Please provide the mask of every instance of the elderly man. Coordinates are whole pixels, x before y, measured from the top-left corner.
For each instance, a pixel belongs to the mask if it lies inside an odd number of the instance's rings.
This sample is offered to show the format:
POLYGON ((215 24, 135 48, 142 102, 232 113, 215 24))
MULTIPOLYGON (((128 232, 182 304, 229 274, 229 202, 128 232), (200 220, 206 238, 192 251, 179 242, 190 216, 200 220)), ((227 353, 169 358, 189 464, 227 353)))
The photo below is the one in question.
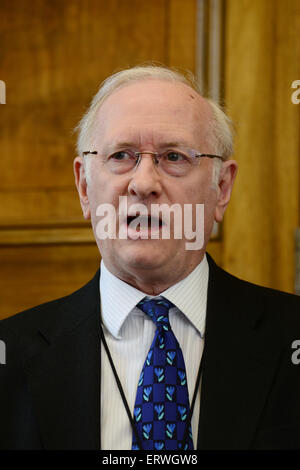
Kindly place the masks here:
POLYGON ((1 422, 0 447, 26 449, 131 449, 158 450, 289 448, 300 448, 299 423, 300 365, 293 358, 293 345, 300 336, 300 303, 297 297, 250 284, 231 276, 216 265, 205 251, 215 221, 221 222, 230 198, 238 164, 231 159, 232 143, 229 120, 216 104, 200 95, 194 82, 167 68, 147 66, 128 69, 111 76, 103 83, 78 127, 78 155, 74 161, 75 180, 84 217, 90 219, 102 259, 100 269, 88 284, 71 295, 29 310, 2 322, 1 337, 7 344, 7 364, 0 369, 2 376, 0 396, 1 422), (104 230, 105 209, 111 215, 106 220, 109 230, 104 230), (171 236, 163 236, 167 227, 171 236))

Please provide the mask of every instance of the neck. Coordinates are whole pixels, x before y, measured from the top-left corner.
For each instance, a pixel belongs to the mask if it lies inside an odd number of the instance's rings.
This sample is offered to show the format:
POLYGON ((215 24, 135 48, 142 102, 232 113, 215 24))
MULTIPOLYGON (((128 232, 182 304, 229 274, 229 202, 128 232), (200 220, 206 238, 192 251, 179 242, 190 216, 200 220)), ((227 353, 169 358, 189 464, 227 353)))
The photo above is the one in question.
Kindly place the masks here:
POLYGON ((175 271, 170 271, 167 276, 162 276, 161 273, 157 273, 151 269, 150 272, 143 270, 145 271, 138 270, 124 271, 116 269, 113 266, 109 266, 105 263, 106 268, 113 274, 120 279, 133 287, 146 294, 154 296, 159 295, 166 290, 188 276, 203 259, 205 253, 202 253, 201 259, 198 259, 181 270, 175 271))

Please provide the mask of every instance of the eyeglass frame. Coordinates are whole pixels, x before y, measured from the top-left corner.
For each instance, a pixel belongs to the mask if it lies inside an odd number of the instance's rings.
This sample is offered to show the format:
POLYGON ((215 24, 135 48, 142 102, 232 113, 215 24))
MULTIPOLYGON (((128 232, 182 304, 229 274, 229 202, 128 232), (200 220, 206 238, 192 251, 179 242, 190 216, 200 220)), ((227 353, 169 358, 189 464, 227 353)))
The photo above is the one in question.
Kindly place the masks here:
MULTIPOLYGON (((151 157, 157 157, 160 153, 159 152, 147 151, 134 151, 134 153, 138 158, 134 167, 135 170, 138 166, 141 160, 141 155, 144 154, 148 154, 153 156, 151 157)), ((218 158, 222 160, 223 162, 226 161, 225 157, 219 155, 203 153, 199 153, 195 155, 195 158, 207 157, 210 158, 218 158)), ((86 156, 89 154, 96 155, 100 152, 96 151, 83 151, 81 155, 86 156)), ((156 159, 155 163, 158 164, 159 162, 160 161, 156 159)))

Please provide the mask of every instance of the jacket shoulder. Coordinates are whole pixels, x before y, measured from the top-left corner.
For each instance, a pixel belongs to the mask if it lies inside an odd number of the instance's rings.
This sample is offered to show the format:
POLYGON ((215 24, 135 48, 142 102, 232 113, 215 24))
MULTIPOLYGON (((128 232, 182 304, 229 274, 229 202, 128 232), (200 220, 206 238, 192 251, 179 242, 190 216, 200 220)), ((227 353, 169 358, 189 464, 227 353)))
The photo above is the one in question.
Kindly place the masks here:
POLYGON ((246 315, 264 323, 271 325, 274 330, 278 328, 282 333, 293 334, 297 333, 300 338, 300 296, 271 288, 258 285, 242 279, 224 270, 215 264, 213 260, 209 257, 210 270, 212 271, 212 282, 216 281, 224 297, 235 299, 235 302, 240 304, 246 315))

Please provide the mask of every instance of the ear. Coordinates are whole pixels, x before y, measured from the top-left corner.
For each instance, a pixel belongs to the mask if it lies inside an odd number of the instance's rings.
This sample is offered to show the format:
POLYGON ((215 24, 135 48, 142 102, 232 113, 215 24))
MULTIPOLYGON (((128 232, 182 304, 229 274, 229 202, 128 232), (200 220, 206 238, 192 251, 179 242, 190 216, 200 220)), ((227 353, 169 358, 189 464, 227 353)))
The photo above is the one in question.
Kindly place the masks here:
POLYGON ((83 157, 77 156, 74 160, 73 165, 75 180, 75 182, 79 196, 83 215, 85 219, 91 219, 91 213, 90 208, 87 191, 87 181, 84 163, 83 157))
POLYGON ((237 173, 238 167, 238 163, 234 160, 229 160, 224 162, 220 172, 219 182, 217 188, 217 202, 215 210, 215 218, 216 222, 221 222, 223 218, 226 208, 230 200, 232 190, 234 182, 237 173))

